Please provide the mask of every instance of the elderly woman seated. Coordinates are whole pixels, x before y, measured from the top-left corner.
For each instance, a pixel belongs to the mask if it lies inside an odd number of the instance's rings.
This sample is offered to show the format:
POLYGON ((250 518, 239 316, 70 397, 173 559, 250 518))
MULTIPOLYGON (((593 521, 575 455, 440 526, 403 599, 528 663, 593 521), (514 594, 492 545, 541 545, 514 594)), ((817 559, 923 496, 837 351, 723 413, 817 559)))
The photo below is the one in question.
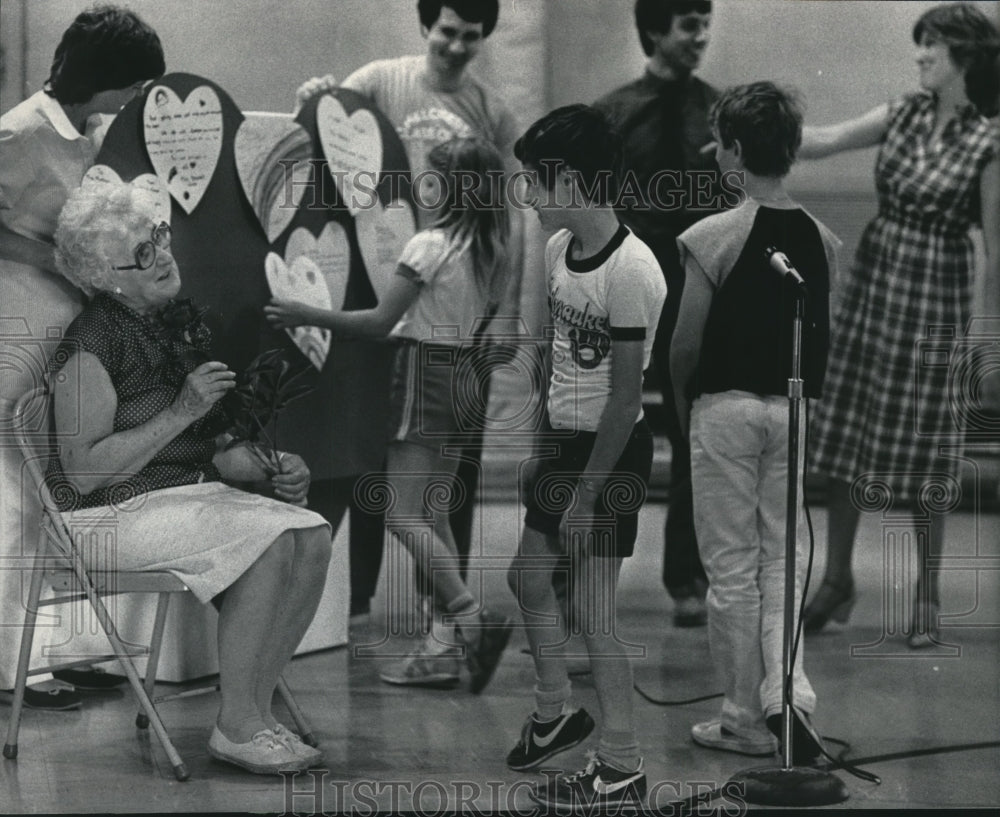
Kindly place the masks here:
POLYGON ((72 195, 62 211, 55 237, 59 272, 90 296, 89 304, 73 322, 51 362, 56 430, 65 432, 59 458, 53 458, 46 479, 74 536, 100 517, 114 519, 117 543, 108 558, 116 570, 167 570, 181 578, 201 602, 215 601, 220 613, 218 623, 221 708, 208 745, 210 755, 257 773, 275 773, 314 766, 323 756, 273 717, 270 702, 280 674, 312 621, 323 589, 331 548, 330 528, 322 517, 303 508, 310 476, 303 460, 294 454, 282 454, 282 473, 269 475, 245 446, 222 450, 218 438, 227 425, 219 400, 235 385, 235 374, 208 356, 209 330, 198 320, 177 330, 163 322, 160 311, 180 289, 179 269, 170 252, 170 227, 157 221, 146 193, 127 184, 85 186, 72 195), (257 482, 268 479, 275 499, 237 489, 225 482, 257 482))

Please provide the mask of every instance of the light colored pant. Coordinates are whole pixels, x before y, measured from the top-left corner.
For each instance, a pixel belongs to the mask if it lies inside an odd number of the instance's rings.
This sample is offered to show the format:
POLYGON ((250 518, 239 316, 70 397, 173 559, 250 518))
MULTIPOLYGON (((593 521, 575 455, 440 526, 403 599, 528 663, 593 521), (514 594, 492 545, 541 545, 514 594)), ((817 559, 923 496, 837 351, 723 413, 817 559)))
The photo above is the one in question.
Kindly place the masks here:
MULTIPOLYGON (((786 397, 763 397, 739 390, 701 396, 693 404, 691 419, 691 450, 695 524, 699 550, 710 583, 707 598, 710 647, 713 660, 723 684, 722 726, 744 736, 767 729, 763 717, 780 712, 782 701, 782 677, 788 437, 788 402, 786 397)), ((808 714, 815 709, 816 697, 802 668, 803 645, 800 640, 793 678, 793 704, 808 714)), ((808 545, 800 482, 796 563, 796 615, 799 606, 808 545)))

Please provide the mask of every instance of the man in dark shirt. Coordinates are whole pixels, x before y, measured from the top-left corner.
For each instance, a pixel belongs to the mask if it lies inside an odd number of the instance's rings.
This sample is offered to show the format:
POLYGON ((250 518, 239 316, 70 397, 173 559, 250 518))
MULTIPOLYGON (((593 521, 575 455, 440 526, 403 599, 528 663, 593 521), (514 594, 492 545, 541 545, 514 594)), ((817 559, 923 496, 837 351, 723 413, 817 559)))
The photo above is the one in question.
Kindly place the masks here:
POLYGON ((635 17, 640 40, 648 61, 644 76, 613 91, 595 103, 617 126, 624 139, 624 170, 619 218, 655 253, 667 281, 668 291, 653 349, 653 363, 662 393, 667 435, 671 445, 670 503, 665 530, 663 581, 675 603, 674 621, 677 626, 699 626, 706 622, 704 597, 707 584, 698 553, 693 521, 689 448, 677 420, 669 371, 670 340, 677 318, 684 278, 675 238, 698 219, 723 209, 714 156, 702 150, 712 139, 707 112, 718 95, 714 88, 693 75, 707 47, 712 8, 710 0, 636 0, 635 17))

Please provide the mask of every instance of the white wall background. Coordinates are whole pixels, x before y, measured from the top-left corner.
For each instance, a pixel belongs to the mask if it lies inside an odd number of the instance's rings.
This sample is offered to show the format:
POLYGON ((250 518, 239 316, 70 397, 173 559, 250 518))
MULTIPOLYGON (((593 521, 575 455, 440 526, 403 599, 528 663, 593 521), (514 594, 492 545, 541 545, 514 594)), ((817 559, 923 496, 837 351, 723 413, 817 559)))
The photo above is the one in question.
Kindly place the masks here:
MULTIPOLYGON (((243 110, 290 110, 297 85, 308 77, 329 72, 340 78, 371 59, 425 51, 416 16, 416 0, 117 0, 139 12, 161 34, 169 70, 196 73, 220 83, 243 110)), ((718 87, 759 79, 772 79, 798 88, 807 106, 807 122, 821 124, 857 115, 884 101, 916 88, 915 50, 911 37, 912 23, 935 2, 891 0, 714 0, 712 40, 700 75, 718 87)), ((501 93, 525 126, 550 108, 571 102, 589 102, 641 73, 644 62, 632 18, 633 0, 501 0, 501 22, 474 66, 477 74, 501 93)), ((0 40, 6 53, 6 72, 0 87, 0 113, 41 87, 47 76, 52 54, 64 28, 92 0, 0 0, 0 40)), ((873 176, 874 149, 795 166, 788 183, 801 200, 845 240, 845 260, 851 256, 862 227, 875 211, 873 176)), ((1000 2, 980 0, 976 4, 1000 23, 1000 2)))
MULTIPOLYGON (((306 77, 329 72, 340 78, 372 58, 424 51, 413 0, 120 0, 140 13, 161 34, 170 70, 197 73, 217 81, 245 110, 284 110, 290 108, 296 87, 306 77)), ((850 116, 915 87, 914 49, 909 31, 917 17, 934 3, 831 0, 715 0, 712 39, 701 75, 718 86, 766 78, 792 84, 804 94, 809 122, 823 123, 850 116)), ((640 73, 644 62, 632 22, 632 0, 502 0, 501 22, 476 67, 478 74, 504 94, 525 123, 549 107, 576 101, 589 101, 640 73)), ((0 40, 6 53, 7 75, 0 89, 0 113, 44 83, 54 49, 64 28, 90 0, 0 0, 0 40)), ((872 155, 864 153, 801 166, 795 171, 794 184, 810 189, 870 190, 872 155)), ((1000 21, 997 1, 977 3, 1000 21)))

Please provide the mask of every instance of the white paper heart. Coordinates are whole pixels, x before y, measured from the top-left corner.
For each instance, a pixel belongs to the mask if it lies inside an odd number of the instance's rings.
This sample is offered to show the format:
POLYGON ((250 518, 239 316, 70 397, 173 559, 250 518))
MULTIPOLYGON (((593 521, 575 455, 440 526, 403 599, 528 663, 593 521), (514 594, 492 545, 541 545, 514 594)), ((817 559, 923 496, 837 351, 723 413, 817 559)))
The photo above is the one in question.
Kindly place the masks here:
MULTIPOLYGON (((148 194, 154 211, 156 221, 170 223, 171 217, 171 211, 170 196, 160 179, 152 174, 142 174, 133 179, 130 184, 148 194)), ((85 174, 81 184, 84 185, 115 183, 122 183, 121 179, 117 172, 107 165, 94 165, 85 174)))
POLYGON ((291 222, 300 203, 311 175, 312 147, 308 133, 288 114, 247 113, 237 132, 234 141, 235 164, 242 187, 270 243, 274 242, 291 222))
POLYGON ((220 100, 214 90, 207 86, 198 87, 182 102, 173 90, 164 86, 156 86, 150 90, 145 104, 143 116, 145 142, 148 155, 157 175, 164 181, 170 193, 189 215, 199 203, 208 187, 218 162, 222 144, 223 124, 220 100))
POLYGON ((377 119, 371 111, 360 109, 348 116, 341 102, 333 96, 325 95, 319 101, 316 113, 318 133, 328 167, 345 203, 352 215, 378 201, 374 193, 382 167, 383 149, 381 133, 377 119))
POLYGON ((307 257, 315 263, 322 273, 328 287, 332 309, 340 310, 343 306, 350 270, 350 247, 344 228, 338 223, 328 222, 318 238, 305 228, 299 227, 292 232, 286 245, 284 257, 286 264, 293 263, 296 258, 302 256, 307 257))
POLYGON ((370 282, 379 300, 383 298, 395 271, 398 260, 407 243, 415 232, 415 223, 412 209, 406 201, 394 200, 386 207, 377 206, 359 211, 354 219, 360 250, 370 282))
MULTIPOLYGON (((265 272, 270 290, 275 298, 299 301, 327 310, 331 309, 330 295, 323 275, 318 266, 308 257, 304 255, 295 258, 289 267, 277 253, 269 252, 265 260, 265 272)), ((331 336, 328 329, 310 326, 301 326, 285 330, 296 345, 316 368, 321 371, 328 356, 331 336)))

